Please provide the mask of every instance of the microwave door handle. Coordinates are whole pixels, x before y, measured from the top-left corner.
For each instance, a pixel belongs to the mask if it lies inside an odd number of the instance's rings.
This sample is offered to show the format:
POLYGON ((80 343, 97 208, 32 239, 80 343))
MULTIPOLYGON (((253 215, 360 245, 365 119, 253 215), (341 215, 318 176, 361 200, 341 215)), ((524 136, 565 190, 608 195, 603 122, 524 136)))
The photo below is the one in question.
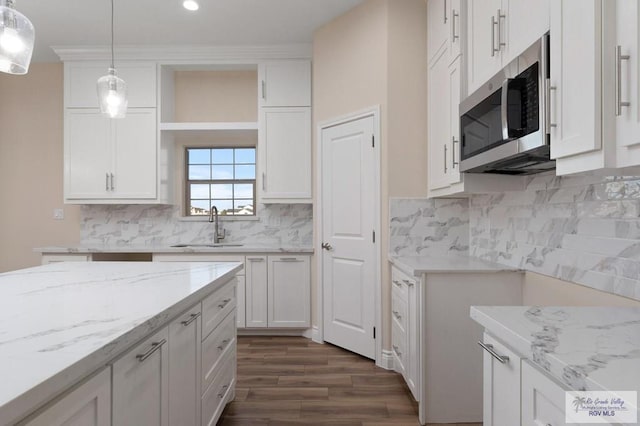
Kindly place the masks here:
POLYGON ((502 134, 502 138, 506 141, 510 139, 508 123, 508 95, 509 85, 512 79, 507 79, 502 83, 501 102, 501 114, 502 134))

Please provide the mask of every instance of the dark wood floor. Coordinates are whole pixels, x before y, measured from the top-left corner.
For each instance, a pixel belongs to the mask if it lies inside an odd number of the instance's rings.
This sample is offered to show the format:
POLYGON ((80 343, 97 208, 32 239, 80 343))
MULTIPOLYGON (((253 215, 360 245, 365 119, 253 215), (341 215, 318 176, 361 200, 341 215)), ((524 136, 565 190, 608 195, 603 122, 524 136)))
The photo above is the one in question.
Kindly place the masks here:
POLYGON ((240 337, 238 339, 238 376, 236 398, 225 410, 218 424, 223 426, 240 425, 262 426, 267 425, 330 425, 351 426, 388 425, 418 425, 417 406, 400 375, 374 366, 374 362, 328 344, 321 345, 300 337, 240 337))

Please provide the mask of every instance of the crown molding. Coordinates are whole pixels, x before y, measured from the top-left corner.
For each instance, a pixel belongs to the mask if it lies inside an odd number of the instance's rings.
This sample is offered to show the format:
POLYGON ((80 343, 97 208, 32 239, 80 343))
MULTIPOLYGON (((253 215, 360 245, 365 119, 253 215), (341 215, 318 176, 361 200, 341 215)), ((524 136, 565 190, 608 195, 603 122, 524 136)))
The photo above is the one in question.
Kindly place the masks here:
MULTIPOLYGON (((115 55, 117 60, 146 60, 170 63, 254 63, 261 60, 278 59, 310 59, 312 55, 312 44, 293 44, 291 45, 262 45, 216 46, 194 45, 148 46, 137 45, 115 46, 115 55)), ((110 46, 52 46, 53 50, 62 61, 89 60, 109 60, 111 56, 110 46)))

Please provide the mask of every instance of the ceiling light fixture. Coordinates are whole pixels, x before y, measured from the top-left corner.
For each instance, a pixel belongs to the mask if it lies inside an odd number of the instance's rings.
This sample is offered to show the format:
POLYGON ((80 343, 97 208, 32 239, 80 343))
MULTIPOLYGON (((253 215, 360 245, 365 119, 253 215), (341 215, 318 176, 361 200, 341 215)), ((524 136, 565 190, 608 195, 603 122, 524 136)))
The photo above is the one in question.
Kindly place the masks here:
POLYGON ((199 9, 199 5, 196 0, 184 0, 183 3, 183 7, 188 10, 191 11, 196 11, 199 9))
POLYGON ((97 89, 101 112, 106 115, 112 118, 125 118, 127 107, 128 102, 127 97, 127 89, 125 81, 118 77, 114 64, 114 0, 111 0, 111 62, 107 75, 100 77, 97 82, 97 89))
POLYGON ((35 30, 30 20, 14 8, 14 0, 0 0, 0 71, 5 73, 22 75, 27 73, 31 60, 35 38, 35 30))

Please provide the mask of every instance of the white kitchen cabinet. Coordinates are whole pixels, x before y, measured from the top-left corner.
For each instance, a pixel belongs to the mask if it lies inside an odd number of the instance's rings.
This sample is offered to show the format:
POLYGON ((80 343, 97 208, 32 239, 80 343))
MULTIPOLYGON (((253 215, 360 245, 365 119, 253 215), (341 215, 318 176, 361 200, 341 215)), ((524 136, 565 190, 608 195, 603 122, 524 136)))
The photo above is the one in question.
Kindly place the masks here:
POLYGON ((266 62, 259 64, 259 107, 290 107, 311 106, 311 62, 307 60, 279 60, 266 62))
POLYGON ((307 107, 260 108, 260 124, 258 150, 259 162, 258 167, 259 173, 258 180, 260 200, 265 203, 308 203, 312 202, 311 147, 311 109, 307 107))
MULTIPOLYGON (((100 61, 66 61, 64 67, 65 108, 99 108, 96 86, 97 80, 108 73, 109 63, 100 61)), ((156 88, 157 74, 155 62, 135 61, 137 62, 118 61, 116 69, 118 76, 126 82, 127 90, 128 108, 151 107, 156 107, 156 88)))
POLYGON ((437 53, 443 48, 447 48, 447 57, 446 61, 451 62, 461 55, 461 0, 428 0, 427 5, 427 25, 429 33, 427 49, 429 62, 433 61, 437 53))
POLYGON ((467 2, 467 70, 468 94, 472 93, 548 31, 550 26, 550 0, 473 0, 467 2))
POLYGON ((245 265, 246 269, 246 285, 245 290, 246 304, 245 311, 247 328, 263 328, 267 327, 267 296, 268 286, 267 281, 268 277, 267 272, 267 256, 247 256, 245 265))
POLYGON ((440 189, 450 186, 448 172, 450 166, 449 157, 451 153, 450 149, 451 131, 451 111, 450 84, 456 84, 450 80, 449 68, 447 62, 448 58, 447 49, 443 48, 429 65, 428 86, 428 155, 429 165, 428 169, 429 179, 428 183, 430 190, 440 189))
POLYGON ((310 260, 308 256, 268 256, 268 286, 267 299, 268 327, 279 327, 306 328, 310 327, 310 260))
MULTIPOLYGON (((562 426, 567 425, 565 417, 565 394, 568 389, 564 387, 532 365, 529 361, 523 360, 521 368, 522 372, 521 381, 521 388, 522 396, 521 400, 522 414, 522 420, 520 424, 524 426, 532 426, 545 425, 562 426)), ((571 425, 577 425, 574 421, 571 425)))
POLYGON ((488 426, 510 426, 520 424, 520 381, 521 359, 518 355, 489 335, 485 333, 482 343, 485 348, 483 355, 483 425, 488 426))
POLYGON ((200 385, 201 371, 201 304, 199 303, 176 318, 169 326, 168 332, 169 388, 169 426, 200 426, 201 402, 200 385))
POLYGON ((169 420, 168 413, 169 369, 168 348, 167 341, 169 337, 167 326, 138 345, 113 364, 113 376, 112 380, 113 398, 112 404, 113 426, 128 426, 133 424, 151 426, 167 426, 169 420))
POLYGON ((26 420, 19 423, 19 426, 111 426, 111 367, 106 367, 97 374, 73 389, 62 397, 26 420))
POLYGON ((65 199, 67 203, 141 201, 151 202, 157 199, 157 175, 156 112, 155 108, 129 109, 126 118, 115 120, 105 117, 96 109, 69 109, 65 113, 65 145, 64 149, 65 169, 65 199))

